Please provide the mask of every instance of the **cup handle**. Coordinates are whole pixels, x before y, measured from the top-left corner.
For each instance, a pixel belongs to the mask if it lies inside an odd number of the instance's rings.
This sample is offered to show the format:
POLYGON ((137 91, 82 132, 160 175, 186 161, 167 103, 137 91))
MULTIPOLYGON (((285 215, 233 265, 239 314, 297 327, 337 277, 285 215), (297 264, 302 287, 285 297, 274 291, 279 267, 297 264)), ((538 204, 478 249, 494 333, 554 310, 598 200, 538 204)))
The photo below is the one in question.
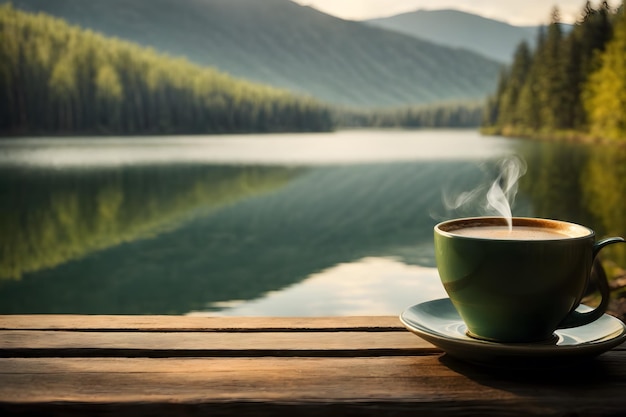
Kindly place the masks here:
POLYGON ((601 264, 596 258, 601 249, 610 244, 626 242, 626 240, 620 237, 611 237, 599 241, 594 244, 592 254, 593 266, 592 270, 595 272, 597 283, 601 296, 601 302, 596 308, 590 311, 586 312, 573 311, 559 324, 558 328, 562 329, 576 327, 591 323, 601 317, 605 312, 609 302, 610 295, 610 291, 605 271, 601 264))

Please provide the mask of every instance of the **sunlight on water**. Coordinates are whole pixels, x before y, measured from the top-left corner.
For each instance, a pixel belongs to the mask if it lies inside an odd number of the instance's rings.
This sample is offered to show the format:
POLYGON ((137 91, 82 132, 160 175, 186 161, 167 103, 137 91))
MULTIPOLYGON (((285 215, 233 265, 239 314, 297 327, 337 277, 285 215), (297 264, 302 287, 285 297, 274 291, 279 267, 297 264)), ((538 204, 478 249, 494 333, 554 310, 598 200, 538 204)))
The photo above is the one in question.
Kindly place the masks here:
MULTIPOLYGON (((436 274, 432 230, 437 221, 482 214, 483 200, 466 191, 480 188, 482 197, 499 173, 497 162, 512 154, 527 161, 528 172, 521 179, 513 215, 558 218, 590 226, 600 236, 625 236, 623 205, 626 152, 621 149, 484 137, 471 130, 401 130, 351 131, 333 133, 115 138, 25 138, 0 141, 0 314, 151 314, 327 316, 340 315, 396 315, 415 303, 445 296, 436 274)), ((607 272, 615 275, 626 262, 626 247, 603 250, 607 272)))
POLYGON ((0 141, 0 165, 14 165, 52 167, 98 167, 134 165, 184 163, 261 164, 289 164, 308 165, 455 159, 483 159, 504 153, 511 145, 500 138, 482 138, 477 131, 449 130, 365 131, 353 130, 332 133, 202 136, 182 136, 127 138, 110 137, 104 138, 59 138, 55 139, 23 138, 0 141))
POLYGON ((314 274, 306 279, 283 290, 270 292, 257 299, 250 301, 221 302, 208 306, 212 311, 216 308, 224 309, 218 312, 210 311, 194 311, 189 315, 266 316, 298 316, 302 317, 326 315, 333 316, 356 315, 399 315, 405 308, 417 303, 447 296, 440 282, 435 268, 407 265, 394 259, 371 257, 348 263, 343 263, 314 274))

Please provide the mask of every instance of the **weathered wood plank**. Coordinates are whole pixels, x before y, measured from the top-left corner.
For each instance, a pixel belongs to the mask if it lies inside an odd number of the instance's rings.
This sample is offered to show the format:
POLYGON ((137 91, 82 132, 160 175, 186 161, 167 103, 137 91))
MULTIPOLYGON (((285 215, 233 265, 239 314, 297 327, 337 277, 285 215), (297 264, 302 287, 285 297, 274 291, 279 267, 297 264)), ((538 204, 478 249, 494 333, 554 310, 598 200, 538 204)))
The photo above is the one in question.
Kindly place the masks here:
POLYGON ((0 412, 21 413, 56 410, 62 414, 78 410, 88 413, 117 411, 119 415, 159 410, 169 406, 171 411, 225 415, 236 410, 242 415, 255 415, 281 411, 309 415, 326 410, 325 415, 354 412, 382 415, 394 412, 419 412, 431 414, 528 415, 549 414, 602 415, 623 413, 626 409, 623 393, 626 388, 626 352, 609 352, 584 366, 569 370, 516 373, 486 370, 454 361, 444 356, 369 358, 265 358, 225 359, 221 358, 137 359, 92 359, 76 358, 0 359, 0 412))
POLYGON ((131 356, 135 357, 200 356, 365 356, 430 354, 440 352, 434 346, 407 331, 399 332, 333 332, 321 333, 299 332, 254 333, 224 332, 188 332, 184 333, 170 332, 91 332, 16 330, 0 331, 0 357, 75 356, 131 356))
POLYGON ((494 370, 476 367, 450 358, 428 343, 406 331, 395 317, 301 318, 215 318, 159 316, 0 316, 0 369, 0 415, 166 415, 270 415, 283 414, 303 416, 398 415, 614 415, 626 412, 626 349, 624 345, 593 360, 565 369, 494 370))
POLYGON ((301 331, 405 331, 397 316, 355 317, 204 317, 174 316, 116 316, 98 315, 94 316, 78 315, 0 315, 0 330, 32 330, 123 331, 239 331, 243 332, 286 331, 296 330, 301 331))

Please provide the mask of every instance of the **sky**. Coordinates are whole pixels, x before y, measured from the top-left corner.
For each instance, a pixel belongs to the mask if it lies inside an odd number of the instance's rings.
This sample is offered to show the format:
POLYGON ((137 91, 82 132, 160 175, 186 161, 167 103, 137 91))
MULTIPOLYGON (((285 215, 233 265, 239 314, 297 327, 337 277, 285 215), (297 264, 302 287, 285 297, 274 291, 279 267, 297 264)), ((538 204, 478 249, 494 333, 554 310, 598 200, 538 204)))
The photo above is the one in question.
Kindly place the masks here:
MULTIPOLYGON (((558 6, 561 16, 561 21, 565 23, 574 23, 580 15, 586 0, 293 0, 297 3, 311 6, 323 12, 348 20, 361 20, 378 17, 384 17, 412 11, 419 9, 433 10, 438 9, 456 9, 509 23, 515 25, 536 25, 549 23, 552 10, 554 6, 558 6)), ((617 6, 617 1, 609 1, 610 6, 617 6)), ((592 1, 592 4, 597 6, 598 1, 592 1)))

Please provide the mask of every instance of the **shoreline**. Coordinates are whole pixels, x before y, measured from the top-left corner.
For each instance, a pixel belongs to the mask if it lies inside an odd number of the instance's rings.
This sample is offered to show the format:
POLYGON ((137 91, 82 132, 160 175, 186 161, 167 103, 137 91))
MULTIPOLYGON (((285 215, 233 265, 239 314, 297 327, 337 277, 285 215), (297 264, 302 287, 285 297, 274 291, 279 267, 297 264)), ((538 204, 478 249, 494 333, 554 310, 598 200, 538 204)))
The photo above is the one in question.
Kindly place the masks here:
POLYGON ((548 142, 555 142, 574 143, 592 145, 606 145, 622 147, 626 147, 626 138, 619 140, 608 139, 592 135, 585 132, 570 130, 554 131, 536 131, 528 129, 500 128, 488 127, 480 127, 479 132, 483 135, 493 135, 511 138, 516 138, 535 141, 548 142))

